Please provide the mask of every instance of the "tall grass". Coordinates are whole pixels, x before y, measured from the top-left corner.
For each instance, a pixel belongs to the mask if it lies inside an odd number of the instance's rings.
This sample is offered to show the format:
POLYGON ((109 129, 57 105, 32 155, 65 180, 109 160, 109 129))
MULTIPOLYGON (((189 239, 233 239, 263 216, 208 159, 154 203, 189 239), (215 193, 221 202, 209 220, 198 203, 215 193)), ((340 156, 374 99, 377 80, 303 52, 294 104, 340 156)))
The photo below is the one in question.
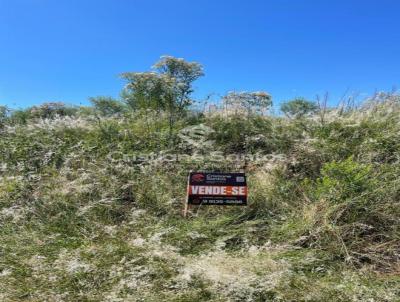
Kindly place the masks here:
POLYGON ((248 115, 238 112, 214 112, 210 114, 189 114, 176 123, 171 139, 168 117, 149 111, 121 113, 117 116, 99 116, 87 109, 77 109, 63 116, 55 115, 17 119, 22 113, 2 119, 0 146, 0 301, 397 301, 400 294, 400 188, 399 184, 400 126, 400 97, 395 94, 377 94, 364 104, 326 110, 323 120, 317 114, 292 119, 284 117, 248 115), (197 169, 224 171, 243 169, 248 173, 249 203, 247 207, 192 207, 188 220, 181 217, 188 171, 197 169), (180 135, 182 129, 199 125, 207 131, 195 137, 203 144, 192 145, 180 135), (231 153, 265 155, 261 159, 218 160, 209 154, 219 155, 227 159, 231 153), (178 160, 140 159, 143 154, 162 155, 186 154, 178 160), (188 155, 207 155, 196 158, 188 155))

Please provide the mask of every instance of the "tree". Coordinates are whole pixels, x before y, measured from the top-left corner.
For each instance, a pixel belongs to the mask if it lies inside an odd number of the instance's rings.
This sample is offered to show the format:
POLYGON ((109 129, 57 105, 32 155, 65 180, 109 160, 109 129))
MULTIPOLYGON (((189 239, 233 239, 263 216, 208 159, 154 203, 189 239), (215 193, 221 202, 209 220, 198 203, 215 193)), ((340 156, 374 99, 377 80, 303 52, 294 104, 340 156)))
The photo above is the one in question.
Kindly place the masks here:
POLYGON ((156 71, 146 72, 130 72, 124 73, 120 76, 128 82, 122 93, 122 97, 129 107, 134 110, 141 109, 150 109, 167 112, 169 119, 169 127, 170 139, 172 136, 173 128, 176 121, 185 111, 192 102, 190 97, 193 91, 193 82, 204 74, 202 66, 198 63, 194 62, 188 62, 183 59, 170 56, 163 56, 152 68, 156 71))
POLYGON ((269 109, 272 105, 272 99, 271 95, 266 92, 262 91, 255 92, 229 92, 225 97, 224 95, 223 100, 225 107, 234 109, 235 110, 239 110, 243 109, 247 111, 248 115, 256 113, 263 113, 269 109))
POLYGON ((287 117, 292 118, 301 118, 308 115, 315 113, 317 111, 318 107, 315 103, 307 100, 303 98, 296 98, 292 100, 281 104, 281 110, 287 117))
POLYGON ((188 62, 183 59, 170 56, 163 56, 153 67, 156 71, 143 73, 137 72, 133 72, 123 73, 122 76, 128 83, 123 91, 122 95, 127 104, 134 109, 140 108, 142 109, 147 108, 159 110, 165 110, 173 114, 181 114, 192 102, 190 96, 193 91, 193 82, 200 77, 204 75, 202 66, 196 62, 188 62))
POLYGON ((90 97, 89 99, 92 104, 97 112, 101 115, 104 116, 110 116, 118 114, 121 114, 124 110, 124 106, 120 101, 116 100, 111 97, 101 96, 97 96, 99 97, 90 97))
POLYGON ((133 110, 144 109, 152 109, 158 111, 166 111, 173 108, 175 104, 174 88, 175 81, 172 79, 163 75, 152 72, 136 73, 125 73, 121 75, 128 83, 122 93, 122 97, 127 105, 133 110))
POLYGON ((202 65, 196 62, 188 62, 181 58, 177 58, 170 56, 162 56, 160 61, 156 63, 153 67, 161 74, 166 76, 170 79, 174 81, 174 95, 176 98, 176 105, 179 111, 181 111, 189 105, 191 104, 190 96, 193 91, 192 83, 204 74, 202 65))

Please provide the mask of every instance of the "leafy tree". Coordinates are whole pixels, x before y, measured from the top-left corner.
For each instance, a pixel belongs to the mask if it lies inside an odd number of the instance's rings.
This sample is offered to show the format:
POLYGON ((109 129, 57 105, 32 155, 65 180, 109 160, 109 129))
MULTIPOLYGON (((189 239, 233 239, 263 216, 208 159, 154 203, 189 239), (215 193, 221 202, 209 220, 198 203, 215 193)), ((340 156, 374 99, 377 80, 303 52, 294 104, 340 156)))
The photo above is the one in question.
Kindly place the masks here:
POLYGON ((193 82, 201 76, 204 75, 202 66, 198 63, 194 62, 188 62, 183 59, 170 56, 163 56, 153 67, 156 71, 143 73, 135 72, 122 73, 122 78, 128 82, 122 94, 123 98, 130 107, 134 109, 148 109, 165 110, 174 115, 182 113, 191 103, 190 95, 193 91, 193 82))
POLYGON ((146 72, 142 73, 126 73, 121 76, 128 81, 128 83, 122 93, 122 97, 129 107, 134 110, 143 109, 152 109, 158 111, 163 111, 174 107, 174 100, 175 102, 173 87, 175 83, 173 80, 163 75, 152 72, 146 72))
POLYGON ((161 112, 167 112, 169 119, 169 128, 170 138, 172 138, 173 127, 177 119, 180 118, 192 101, 190 97, 193 90, 193 82, 203 75, 203 68, 199 63, 193 62, 188 62, 183 59, 169 56, 163 56, 153 67, 156 71, 146 72, 132 72, 124 73, 120 76, 128 82, 125 88, 122 92, 122 97, 129 107, 134 110, 139 109, 152 109, 161 112))
POLYGON ((98 113, 103 116, 111 116, 117 114, 121 114, 124 110, 124 106, 120 101, 116 100, 111 97, 101 96, 97 96, 99 97, 93 97, 89 98, 90 101, 98 113))
POLYGON ((281 105, 281 110, 287 117, 292 118, 300 118, 305 116, 316 112, 318 108, 318 106, 313 102, 307 100, 303 98, 296 98, 292 100, 287 102, 286 102, 281 105))
POLYGON ((204 75, 203 69, 202 65, 196 62, 188 62, 181 58, 177 58, 170 56, 162 56, 160 61, 153 66, 160 74, 164 75, 175 82, 173 88, 176 99, 176 104, 177 108, 181 111, 189 105, 191 104, 190 96, 193 91, 193 82, 200 77, 204 75))

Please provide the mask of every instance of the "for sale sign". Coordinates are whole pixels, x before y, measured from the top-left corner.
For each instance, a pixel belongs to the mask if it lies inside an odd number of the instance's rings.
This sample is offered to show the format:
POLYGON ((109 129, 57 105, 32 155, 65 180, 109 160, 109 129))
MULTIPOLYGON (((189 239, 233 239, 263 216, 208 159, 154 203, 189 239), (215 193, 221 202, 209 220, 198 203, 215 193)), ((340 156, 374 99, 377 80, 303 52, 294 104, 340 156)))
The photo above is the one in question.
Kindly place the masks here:
POLYGON ((188 187, 188 204, 195 205, 247 205, 247 190, 246 177, 244 173, 217 173, 195 172, 191 172, 189 176, 188 187))

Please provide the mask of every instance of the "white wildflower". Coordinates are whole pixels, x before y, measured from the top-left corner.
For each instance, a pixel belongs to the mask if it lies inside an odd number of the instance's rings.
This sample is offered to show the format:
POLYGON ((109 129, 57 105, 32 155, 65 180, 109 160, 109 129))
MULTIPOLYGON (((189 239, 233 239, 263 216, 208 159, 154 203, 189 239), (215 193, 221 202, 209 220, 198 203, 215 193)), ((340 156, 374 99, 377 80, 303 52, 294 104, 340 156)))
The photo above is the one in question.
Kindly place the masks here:
POLYGON ((115 226, 104 226, 104 232, 111 236, 116 234, 117 230, 117 226, 113 225, 115 226))
POLYGON ((69 260, 65 263, 66 271, 71 274, 73 274, 79 272, 87 272, 91 270, 91 266, 89 264, 85 263, 78 259, 72 259, 70 260, 69 260))
POLYGON ((190 232, 187 234, 189 238, 194 239, 207 238, 207 236, 203 234, 201 234, 196 231, 191 231, 193 232, 190 232))
POLYGON ((139 247, 144 246, 144 245, 146 242, 146 240, 140 237, 136 238, 129 242, 134 246, 138 246, 139 247))
POLYGON ((18 206, 12 206, 8 208, 3 208, 0 212, 0 218, 4 217, 5 218, 12 218, 12 221, 15 223, 23 219, 25 216, 26 209, 18 206))
POLYGON ((0 278, 3 277, 5 277, 11 274, 13 272, 9 269, 5 269, 1 271, 0 274, 0 278))

